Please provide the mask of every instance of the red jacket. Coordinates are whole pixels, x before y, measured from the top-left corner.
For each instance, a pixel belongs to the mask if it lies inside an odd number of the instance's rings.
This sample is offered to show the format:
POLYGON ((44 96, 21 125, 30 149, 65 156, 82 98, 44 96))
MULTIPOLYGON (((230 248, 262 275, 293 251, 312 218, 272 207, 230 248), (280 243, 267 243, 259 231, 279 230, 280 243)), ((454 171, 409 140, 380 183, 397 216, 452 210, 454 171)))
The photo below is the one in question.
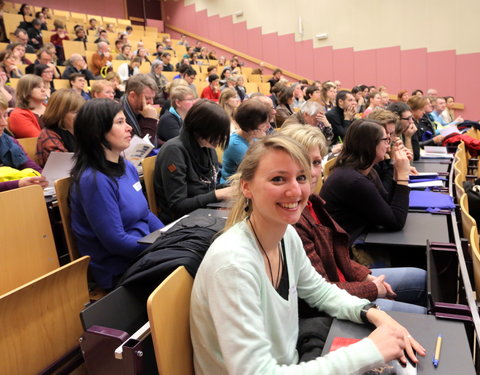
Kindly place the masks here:
POLYGON ((14 134, 16 138, 21 138, 38 137, 41 130, 41 126, 40 125, 37 117, 31 110, 19 108, 15 108, 11 113, 9 119, 9 128, 14 134))
POLYGON ((361 298, 366 298, 372 301, 376 299, 378 295, 377 287, 372 281, 361 281, 370 274, 370 270, 366 267, 354 261, 350 257, 349 246, 349 235, 333 220, 324 207, 324 201, 317 195, 310 195, 310 201, 312 202, 313 208, 321 224, 317 224, 306 206, 300 219, 295 227, 302 240, 305 250, 315 269, 328 281, 335 284, 342 289, 344 289, 351 294, 361 298), (340 283, 337 268, 340 269, 347 281, 340 283))
POLYGON ((201 97, 202 98, 208 99, 213 101, 218 102, 220 95, 220 91, 214 92, 210 86, 210 85, 206 87, 202 90, 201 97))

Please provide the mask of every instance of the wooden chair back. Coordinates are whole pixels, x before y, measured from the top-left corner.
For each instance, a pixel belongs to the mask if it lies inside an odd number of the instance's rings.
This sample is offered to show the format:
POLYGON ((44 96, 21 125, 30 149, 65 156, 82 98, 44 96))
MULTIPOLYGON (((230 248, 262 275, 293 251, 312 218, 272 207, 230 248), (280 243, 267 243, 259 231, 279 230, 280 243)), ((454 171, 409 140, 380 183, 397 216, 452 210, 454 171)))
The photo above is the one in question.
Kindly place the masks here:
POLYGON ((53 80, 54 86, 54 88, 57 90, 65 88, 66 89, 71 89, 70 82, 68 79, 55 79, 53 80))
POLYGON ((161 75, 164 75, 170 83, 172 81, 174 76, 178 75, 179 73, 174 71, 170 72, 166 71, 161 73, 163 74, 161 75))
POLYGON ((69 57, 70 56, 74 54, 80 54, 81 56, 85 56, 85 47, 83 42, 79 41, 65 40, 64 42, 63 40, 63 45, 65 56, 69 57))
POLYGON ((22 21, 23 23, 23 16, 19 14, 4 13, 3 18, 6 33, 6 37, 10 39, 15 31, 19 26, 22 21))
POLYGON ((15 90, 16 89, 18 84, 19 78, 10 78, 10 82, 11 88, 12 86, 15 90))
POLYGON ((477 300, 480 298, 480 258, 479 239, 478 230, 476 226, 472 227, 470 232, 469 241, 473 266, 474 278, 475 292, 476 290, 477 300))
POLYGON ((333 157, 326 162, 323 171, 323 179, 325 182, 327 178, 328 178, 332 171, 337 157, 333 157))
POLYGON ((244 84, 247 94, 251 94, 259 92, 258 88, 258 84, 254 82, 245 82, 244 84))
POLYGON ((183 265, 165 279, 152 293, 148 299, 147 304, 147 309, 155 352, 158 370, 160 374, 179 375, 194 375, 193 362, 193 353, 190 334, 190 326, 189 322, 190 308, 190 297, 193 284, 193 279, 183 265))
POLYGON ((142 161, 142 165, 147 199, 150 209, 155 215, 158 215, 158 208, 155 195, 154 180, 154 170, 155 166, 156 156, 151 156, 146 158, 142 161))
POLYGON ((77 346, 79 338, 83 332, 79 314, 89 300, 87 280, 87 270, 89 257, 84 257, 54 270, 7 293, 0 296, 0 329, 2 333, 0 337, 0 374, 37 374, 77 346))
POLYGON ((37 159, 36 157, 37 145, 37 138, 39 137, 30 137, 28 138, 21 138, 17 139, 17 140, 24 150, 27 155, 34 161, 38 160, 37 159))
POLYGON ((63 228, 68 250, 70 258, 70 262, 80 257, 76 246, 76 242, 71 229, 70 211, 69 200, 69 195, 71 183, 71 177, 67 177, 55 181, 55 188, 57 200, 62 222, 62 226, 63 228))
POLYGON ((477 225, 475 219, 469 214, 468 201, 468 195, 464 193, 460 200, 460 206, 462 226, 463 237, 465 238, 469 238, 471 230, 474 226, 476 229, 477 225))
POLYGON ((270 95, 270 84, 268 83, 258 83, 258 86, 259 92, 263 94, 264 95, 270 95))
POLYGON ((253 74, 248 74, 247 77, 248 82, 255 83, 262 83, 261 75, 253 74))
POLYGON ((462 176, 461 174, 457 174, 454 181, 455 183, 455 190, 456 194, 457 202, 459 202, 465 192, 464 191, 463 185, 462 176))
POLYGON ((0 275, 0 294, 3 294, 59 267, 59 263, 52 231, 42 188, 38 185, 31 186, 0 192, 0 237, 2 242, 1 246, 0 275))

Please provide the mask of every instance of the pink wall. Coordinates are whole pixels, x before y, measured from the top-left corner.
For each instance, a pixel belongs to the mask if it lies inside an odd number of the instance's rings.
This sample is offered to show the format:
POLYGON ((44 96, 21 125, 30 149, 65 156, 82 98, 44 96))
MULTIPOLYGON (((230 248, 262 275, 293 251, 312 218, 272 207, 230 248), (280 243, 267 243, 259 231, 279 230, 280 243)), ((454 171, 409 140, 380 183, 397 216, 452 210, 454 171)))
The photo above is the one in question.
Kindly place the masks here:
POLYGON ((33 0, 26 2, 29 4, 40 7, 47 6, 54 9, 65 10, 103 16, 119 18, 125 18, 126 14, 124 6, 124 0, 110 0, 106 1, 92 0, 81 0, 83 1, 75 0, 33 0))
POLYGON ((357 84, 384 85, 390 93, 394 94, 403 89, 411 91, 418 88, 425 90, 432 87, 437 89, 440 95, 453 95, 457 102, 466 104, 463 117, 474 120, 480 119, 480 107, 477 100, 480 77, 477 72, 480 65, 480 54, 456 55, 455 51, 428 52, 426 48, 410 50, 402 50, 396 46, 363 51, 355 51, 351 48, 334 49, 330 47, 314 48, 311 40, 296 42, 293 35, 278 35, 274 33, 262 34, 260 28, 247 29, 245 22, 233 23, 232 17, 208 16, 206 9, 196 13, 194 5, 185 6, 182 0, 167 0, 163 5, 167 23, 212 40, 261 60, 306 77, 319 80, 336 79, 341 81, 344 87, 351 87, 357 84))

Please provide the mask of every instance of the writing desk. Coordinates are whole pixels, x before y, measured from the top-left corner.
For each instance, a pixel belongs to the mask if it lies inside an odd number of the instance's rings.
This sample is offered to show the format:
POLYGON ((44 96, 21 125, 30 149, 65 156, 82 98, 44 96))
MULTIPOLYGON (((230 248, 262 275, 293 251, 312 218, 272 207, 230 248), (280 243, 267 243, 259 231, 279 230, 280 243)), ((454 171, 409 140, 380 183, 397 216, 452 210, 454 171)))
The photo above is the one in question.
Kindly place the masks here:
POLYGON ((426 246, 427 238, 431 242, 439 242, 450 243, 448 219, 447 215, 409 212, 407 218, 404 228, 398 231, 389 231, 378 229, 377 231, 367 233, 362 247, 375 253, 380 253, 388 256, 391 262, 391 266, 398 267, 417 267, 425 269, 427 265, 426 256, 426 246))
POLYGON ((430 162, 417 161, 413 162, 413 164, 414 168, 415 167, 418 172, 427 172, 440 173, 444 173, 448 172, 449 167, 451 163, 449 162, 437 162, 439 161, 434 162, 428 161, 430 162))
POLYGON ((426 247, 426 243, 427 239, 433 242, 450 242, 449 235, 447 215, 441 215, 426 213, 417 213, 409 212, 407 218, 404 228, 402 230, 393 232, 384 230, 368 233, 365 238, 365 245, 376 245, 381 246, 390 245, 421 247, 426 247))
MULTIPOLYGON (((463 323, 437 319, 431 315, 425 315, 395 312, 388 312, 394 319, 407 328, 414 338, 425 348, 427 353, 425 357, 418 356, 420 361, 418 365, 418 375, 474 375, 475 371, 463 323), (442 343, 439 366, 435 369, 432 363, 432 359, 438 334, 442 334, 442 343)), ((364 338, 373 330, 371 326, 357 324, 347 321, 334 319, 321 356, 328 354, 332 342, 335 337, 364 338)))

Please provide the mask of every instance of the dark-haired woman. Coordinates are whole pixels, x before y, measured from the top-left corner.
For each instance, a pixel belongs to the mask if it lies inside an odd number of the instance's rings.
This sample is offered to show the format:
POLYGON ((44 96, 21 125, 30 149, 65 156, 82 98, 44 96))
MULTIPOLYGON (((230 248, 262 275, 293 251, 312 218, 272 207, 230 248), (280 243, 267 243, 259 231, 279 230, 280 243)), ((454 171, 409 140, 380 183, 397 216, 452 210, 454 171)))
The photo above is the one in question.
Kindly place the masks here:
POLYGON ((159 217, 164 222, 170 222, 196 209, 204 207, 208 204, 230 198, 232 191, 230 187, 217 189, 217 178, 219 167, 215 147, 225 147, 229 140, 230 120, 227 114, 218 104, 205 99, 201 99, 191 107, 186 116, 180 135, 167 141, 161 148, 156 160, 154 175, 154 181, 157 203, 160 209, 159 217))
POLYGON ((149 211, 135 167, 121 157, 121 153, 129 146, 131 138, 131 126, 127 124, 120 104, 108 99, 93 99, 85 104, 78 113, 73 127, 77 143, 75 155, 75 164, 71 172, 72 184, 70 194, 71 224, 80 254, 91 256, 90 267, 95 280, 100 287, 108 290, 112 288, 136 256, 145 249, 145 245, 139 244, 136 240, 164 226, 158 218, 149 211))
POLYGON ((410 166, 406 151, 395 146, 392 152, 395 160, 394 169, 394 187, 389 198, 373 166, 383 160, 390 146, 390 141, 383 126, 374 121, 358 120, 351 124, 347 132, 342 150, 337 159, 332 173, 323 186, 320 195, 326 202, 326 209, 335 220, 350 236, 350 241, 354 242, 364 231, 373 229, 377 226, 382 226, 389 230, 399 230, 403 228, 407 217, 409 202, 409 190, 408 183, 410 166))
POLYGON ((226 183, 228 178, 235 173, 250 145, 255 139, 264 137, 268 129, 270 128, 269 119, 270 108, 262 102, 254 100, 250 100, 241 104, 238 108, 234 116, 235 121, 241 129, 230 135, 229 143, 223 155, 221 179, 220 183, 226 183))
POLYGON ((49 101, 48 100, 55 91, 55 89, 53 83, 54 71, 52 67, 48 65, 44 64, 36 64, 34 70, 34 74, 42 78, 46 94, 46 101, 49 101))
POLYGON ((278 95, 279 104, 276 108, 276 123, 277 127, 281 127, 284 121, 293 114, 292 106, 294 99, 294 87, 288 87, 280 91, 278 95))

